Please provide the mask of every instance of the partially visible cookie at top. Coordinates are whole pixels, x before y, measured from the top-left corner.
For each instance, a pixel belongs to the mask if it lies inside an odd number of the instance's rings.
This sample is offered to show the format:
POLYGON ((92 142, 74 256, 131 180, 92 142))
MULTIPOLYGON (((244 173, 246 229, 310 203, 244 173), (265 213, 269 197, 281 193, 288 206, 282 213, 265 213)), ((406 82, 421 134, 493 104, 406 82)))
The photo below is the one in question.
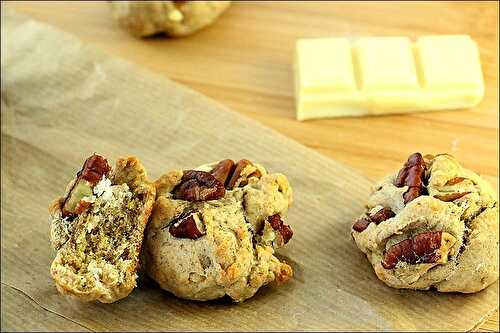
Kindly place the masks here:
POLYGON ((215 299, 228 295, 236 302, 241 302, 253 296, 259 288, 273 281, 284 282, 292 277, 292 267, 275 256, 275 251, 289 241, 293 234, 291 227, 285 223, 287 211, 292 202, 292 190, 286 177, 281 174, 270 174, 261 165, 244 160, 235 163, 231 160, 224 160, 219 162, 201 166, 192 170, 172 170, 156 181, 157 197, 150 223, 147 228, 143 254, 143 266, 148 275, 164 289, 181 298, 204 301, 215 299))
POLYGON ((148 181, 145 169, 135 157, 118 158, 114 169, 110 166, 105 158, 94 153, 85 162, 82 168, 68 186, 64 195, 54 200, 49 208, 50 216, 50 238, 52 246, 58 252, 51 266, 50 271, 59 292, 73 296, 84 301, 99 301, 105 303, 111 303, 128 295, 136 285, 139 256, 145 228, 152 210, 156 190, 152 183, 148 181))
POLYGON ((111 7, 112 13, 119 23, 123 27, 137 37, 145 37, 160 33, 164 33, 170 36, 178 37, 189 35, 215 22, 220 15, 230 6, 231 1, 111 1, 111 7))
POLYGON ((474 172, 462 167, 454 157, 448 154, 430 155, 422 156, 419 152, 410 156, 402 169, 377 183, 366 205, 366 211, 352 226, 351 233, 357 246, 364 252, 371 263, 378 278, 391 287, 426 290, 432 288, 442 292, 452 292, 473 293, 481 290, 498 280, 498 259, 499 219, 497 197, 490 185, 474 172))

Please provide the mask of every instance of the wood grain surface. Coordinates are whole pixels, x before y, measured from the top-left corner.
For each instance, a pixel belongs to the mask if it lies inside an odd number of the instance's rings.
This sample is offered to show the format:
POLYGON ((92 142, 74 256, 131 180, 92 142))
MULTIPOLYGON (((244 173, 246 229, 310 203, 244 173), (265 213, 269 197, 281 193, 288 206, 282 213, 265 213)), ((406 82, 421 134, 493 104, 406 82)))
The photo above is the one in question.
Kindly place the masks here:
MULTIPOLYGON (((467 167, 479 172, 498 189, 499 142, 498 19, 499 3, 495 2, 466 2, 371 2, 307 2, 239 2, 234 4, 216 24, 192 36, 181 39, 170 39, 158 37, 140 40, 123 31, 112 18, 106 2, 38 2, 8 3, 12 8, 67 31, 112 54, 122 57, 186 85, 209 96, 233 110, 252 118, 288 136, 321 153, 346 164, 374 180, 399 167, 409 154, 415 151, 429 153, 448 152, 453 154, 467 167), (484 100, 475 109, 377 117, 350 118, 301 122, 295 121, 292 64, 295 39, 300 38, 329 36, 402 35, 413 38, 426 34, 464 34, 468 34, 479 44, 486 88, 484 100)), ((498 312, 479 327, 478 331, 499 331, 498 312)))

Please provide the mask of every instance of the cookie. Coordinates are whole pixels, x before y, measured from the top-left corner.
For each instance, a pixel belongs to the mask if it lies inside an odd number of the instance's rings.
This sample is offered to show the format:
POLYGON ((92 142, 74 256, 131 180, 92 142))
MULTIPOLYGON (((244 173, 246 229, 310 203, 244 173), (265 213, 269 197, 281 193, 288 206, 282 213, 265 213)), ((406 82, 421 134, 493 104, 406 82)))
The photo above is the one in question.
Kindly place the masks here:
POLYGON ((283 222, 288 209, 292 202, 292 190, 286 177, 281 174, 269 174, 261 165, 245 160, 235 163, 230 160, 204 165, 193 170, 176 170, 168 172, 156 181, 157 197, 150 222, 147 228, 143 254, 143 266, 147 274, 163 288, 180 298, 203 301, 215 299, 228 295, 237 303, 253 296, 259 288, 273 281, 280 283, 289 280, 293 274, 291 266, 275 257, 275 250, 287 243, 293 235, 291 228, 283 222))
POLYGON ((428 155, 423 157, 419 152, 411 155, 401 170, 385 178, 375 186, 366 206, 366 212, 353 224, 351 233, 357 246, 366 256, 372 265, 378 278, 391 287, 398 288, 427 290, 431 288, 443 292, 453 292, 472 293, 482 290, 498 279, 498 244, 499 234, 498 207, 496 195, 490 185, 474 172, 462 167, 454 157, 448 154, 428 155))
POLYGON ((143 37, 161 33, 176 37, 189 35, 215 22, 220 15, 229 7, 231 1, 144 1, 111 1, 111 7, 113 15, 118 21, 120 25, 137 37, 143 37))
POLYGON ((139 256, 145 228, 152 210, 156 190, 152 183, 147 180, 145 169, 135 157, 119 158, 113 170, 105 158, 94 153, 85 162, 82 168, 68 186, 64 196, 53 201, 49 208, 51 225, 50 232, 51 243, 57 254, 51 265, 50 272, 59 292, 73 296, 85 301, 99 301, 105 303, 110 303, 127 296, 136 285, 139 256))

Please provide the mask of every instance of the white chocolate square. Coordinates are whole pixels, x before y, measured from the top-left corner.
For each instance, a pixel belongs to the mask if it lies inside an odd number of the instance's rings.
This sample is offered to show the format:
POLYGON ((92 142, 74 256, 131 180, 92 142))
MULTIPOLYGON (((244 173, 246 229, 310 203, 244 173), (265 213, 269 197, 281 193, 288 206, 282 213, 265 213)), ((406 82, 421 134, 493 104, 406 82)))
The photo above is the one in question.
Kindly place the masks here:
POLYGON ((299 40, 297 43, 296 63, 299 76, 300 87, 297 87, 304 92, 328 92, 334 94, 340 92, 353 91, 357 88, 354 76, 351 51, 350 43, 344 38, 328 38, 326 39, 309 39, 299 40))
POLYGON ((450 36, 426 36, 418 38, 416 45, 416 52, 419 59, 421 71, 421 77, 424 88, 429 89, 472 88, 481 88, 483 85, 482 73, 479 58, 479 52, 476 44, 468 35, 454 35, 450 36))
POLYGON ((405 90, 418 88, 418 81, 411 43, 409 39, 404 37, 369 37, 360 39, 354 43, 362 86, 363 90, 368 92, 394 90, 405 90))

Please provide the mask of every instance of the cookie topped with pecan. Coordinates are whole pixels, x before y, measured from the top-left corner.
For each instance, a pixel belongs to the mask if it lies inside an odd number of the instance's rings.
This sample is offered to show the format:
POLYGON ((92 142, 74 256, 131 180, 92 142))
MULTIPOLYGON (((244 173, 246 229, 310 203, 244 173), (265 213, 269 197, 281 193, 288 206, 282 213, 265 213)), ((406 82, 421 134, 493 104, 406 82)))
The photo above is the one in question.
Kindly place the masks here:
POLYGON ((143 253, 143 262, 145 270, 161 287, 181 298, 205 301, 229 295, 237 303, 253 296, 260 287, 273 281, 284 282, 292 276, 292 267, 275 257, 275 250, 289 242, 293 234, 291 227, 285 223, 286 213, 292 202, 292 190, 286 177, 281 174, 270 174, 260 165, 247 160, 234 161, 227 159, 188 170, 176 170, 166 173, 156 182, 157 196, 150 224, 147 229, 143 253))
POLYGON ((370 261, 378 277, 388 285, 395 288, 418 289, 426 290, 432 288, 445 292, 457 292, 470 293, 480 291, 498 279, 498 207, 496 195, 490 185, 474 172, 462 167, 454 157, 448 154, 430 155, 423 156, 419 153, 413 153, 400 170, 382 180, 377 184, 368 200, 365 213, 353 223, 351 233, 356 244, 370 261))
POLYGON ((50 269, 51 274, 59 291, 85 301, 97 301, 110 303, 125 297, 135 288, 139 258, 139 253, 143 239, 145 227, 151 213, 155 197, 155 187, 147 180, 146 171, 140 162, 134 157, 119 158, 114 168, 109 165, 107 159, 100 155, 94 154, 88 158, 67 187, 65 195, 53 201, 49 208, 50 216, 50 235, 52 246, 57 252, 50 269))

